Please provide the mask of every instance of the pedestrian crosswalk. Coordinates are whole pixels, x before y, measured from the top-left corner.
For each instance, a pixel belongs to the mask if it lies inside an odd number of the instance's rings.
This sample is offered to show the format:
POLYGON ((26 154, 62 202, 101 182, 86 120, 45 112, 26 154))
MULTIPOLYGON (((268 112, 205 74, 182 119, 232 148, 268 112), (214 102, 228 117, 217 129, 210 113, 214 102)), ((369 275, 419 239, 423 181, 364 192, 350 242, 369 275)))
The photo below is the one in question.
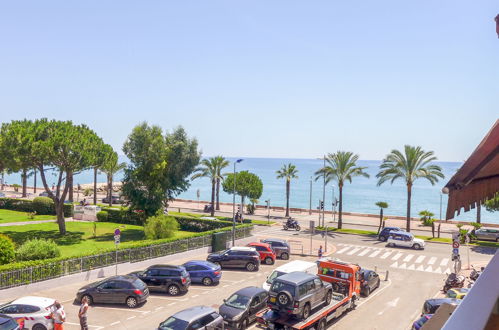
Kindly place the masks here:
POLYGON ((408 252, 391 249, 364 246, 351 244, 339 243, 338 246, 338 250, 332 255, 361 256, 372 258, 377 258, 386 260, 390 262, 390 267, 393 268, 442 274, 451 273, 449 261, 449 258, 440 258, 433 256, 417 255, 408 252))

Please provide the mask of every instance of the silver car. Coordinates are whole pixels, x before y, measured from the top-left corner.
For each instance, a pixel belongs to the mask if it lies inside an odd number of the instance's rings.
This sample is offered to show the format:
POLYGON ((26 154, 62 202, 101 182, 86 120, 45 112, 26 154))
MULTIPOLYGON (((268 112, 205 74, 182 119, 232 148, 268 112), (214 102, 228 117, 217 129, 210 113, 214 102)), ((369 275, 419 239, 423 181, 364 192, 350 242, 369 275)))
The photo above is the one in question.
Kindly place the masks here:
POLYGON ((157 330, 186 330, 205 329, 209 330, 220 329, 224 329, 224 320, 215 309, 205 306, 195 306, 197 307, 192 307, 179 312, 171 316, 159 325, 157 330))
POLYGON ((476 229, 475 234, 478 240, 489 240, 499 242, 499 229, 491 228, 481 228, 477 230, 476 229))

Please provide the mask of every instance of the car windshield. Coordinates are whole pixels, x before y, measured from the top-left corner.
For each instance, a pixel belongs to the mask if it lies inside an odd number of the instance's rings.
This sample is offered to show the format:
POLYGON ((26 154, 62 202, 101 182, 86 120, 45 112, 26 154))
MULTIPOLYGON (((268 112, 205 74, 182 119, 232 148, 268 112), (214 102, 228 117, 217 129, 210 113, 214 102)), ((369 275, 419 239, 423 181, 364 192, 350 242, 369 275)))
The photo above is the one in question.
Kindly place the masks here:
POLYGON ((295 292, 295 288, 293 285, 278 281, 274 281, 274 282, 271 288, 271 291, 276 292, 286 291, 293 295, 295 292))
POLYGON ((180 319, 178 319, 172 316, 160 324, 159 327, 160 330, 182 330, 187 328, 189 324, 185 321, 180 319))
POLYGON ((10 330, 17 329, 18 327, 18 325, 16 321, 12 319, 10 319, 0 325, 0 330, 10 330))
POLYGON ((144 290, 146 288, 146 284, 141 280, 140 279, 136 279, 133 283, 134 287, 140 289, 140 290, 144 290))
POLYGON ((272 284, 275 279, 285 274, 286 274, 286 273, 278 271, 274 271, 267 279, 266 281, 268 284, 272 284))
POLYGON ((234 294, 228 298, 225 302, 226 305, 232 307, 240 309, 245 309, 248 305, 250 301, 250 297, 240 295, 236 294, 234 294))

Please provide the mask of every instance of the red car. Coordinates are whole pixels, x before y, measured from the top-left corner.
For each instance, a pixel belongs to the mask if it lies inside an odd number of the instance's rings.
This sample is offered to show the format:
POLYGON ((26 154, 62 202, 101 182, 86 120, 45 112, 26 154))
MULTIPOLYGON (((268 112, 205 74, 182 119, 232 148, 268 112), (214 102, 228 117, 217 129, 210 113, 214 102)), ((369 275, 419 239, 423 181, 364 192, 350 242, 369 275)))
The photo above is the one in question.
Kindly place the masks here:
POLYGON ((265 264, 270 265, 274 264, 276 259, 276 254, 271 247, 271 245, 266 243, 252 242, 246 246, 255 248, 258 253, 259 253, 261 262, 265 264))

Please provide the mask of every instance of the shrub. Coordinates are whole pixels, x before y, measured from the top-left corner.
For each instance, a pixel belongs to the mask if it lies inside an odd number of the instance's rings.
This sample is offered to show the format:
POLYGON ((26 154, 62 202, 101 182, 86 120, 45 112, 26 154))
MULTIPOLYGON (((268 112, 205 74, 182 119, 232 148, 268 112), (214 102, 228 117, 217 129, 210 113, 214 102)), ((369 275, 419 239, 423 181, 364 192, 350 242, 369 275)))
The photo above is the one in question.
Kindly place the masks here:
POLYGON ((1 234, 0 235, 0 265, 9 263, 13 261, 15 257, 15 252, 14 245, 12 241, 8 236, 1 234))
POLYGON ((35 212, 28 212, 27 217, 29 217, 27 218, 31 220, 35 219, 35 217, 37 213, 35 212))
POLYGON ((96 215, 99 222, 107 222, 108 220, 108 212, 106 211, 101 211, 96 214, 98 215, 96 215))
POLYGON ((178 229, 179 225, 175 218, 170 216, 163 215, 158 213, 156 216, 149 217, 146 221, 144 228, 144 232, 147 239, 157 239, 168 238, 173 237, 175 233, 178 229))
POLYGON ((38 214, 50 214, 54 213, 54 203, 52 199, 48 197, 35 197, 32 202, 32 206, 33 210, 34 211, 38 214))
MULTIPOLYGON (((18 199, 12 198, 0 198, 0 209, 6 209, 14 211, 27 212, 32 212, 36 211, 38 215, 39 214, 54 215, 56 214, 54 204, 52 206, 48 212, 44 213, 40 213, 39 211, 34 209, 33 201, 29 200, 18 199)), ((69 217, 73 216, 73 204, 64 204, 64 213, 65 217, 69 217)))
POLYGON ((40 239, 34 239, 27 241, 17 249, 16 254, 16 260, 19 261, 40 260, 43 259, 55 258, 60 256, 60 252, 58 247, 56 243, 52 240, 40 239))
POLYGON ((83 193, 85 197, 86 196, 90 196, 93 192, 94 191, 90 188, 85 188, 83 193))
POLYGON ((18 192, 20 187, 22 186, 18 184, 13 184, 12 187, 13 187, 15 192, 18 192))

